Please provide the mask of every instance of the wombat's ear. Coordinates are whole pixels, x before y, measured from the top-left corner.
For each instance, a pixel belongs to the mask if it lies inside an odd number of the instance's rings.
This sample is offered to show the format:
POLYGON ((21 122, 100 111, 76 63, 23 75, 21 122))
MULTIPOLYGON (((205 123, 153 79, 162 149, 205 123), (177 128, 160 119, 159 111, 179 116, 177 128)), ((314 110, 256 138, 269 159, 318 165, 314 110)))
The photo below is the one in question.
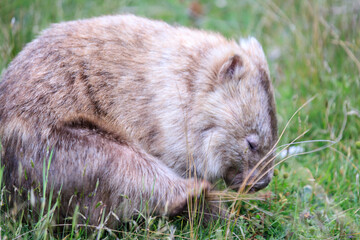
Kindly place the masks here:
POLYGON ((243 66, 243 61, 239 55, 235 54, 235 55, 231 57, 224 63, 220 69, 219 74, 219 79, 220 81, 224 81, 233 79, 239 75, 243 66))

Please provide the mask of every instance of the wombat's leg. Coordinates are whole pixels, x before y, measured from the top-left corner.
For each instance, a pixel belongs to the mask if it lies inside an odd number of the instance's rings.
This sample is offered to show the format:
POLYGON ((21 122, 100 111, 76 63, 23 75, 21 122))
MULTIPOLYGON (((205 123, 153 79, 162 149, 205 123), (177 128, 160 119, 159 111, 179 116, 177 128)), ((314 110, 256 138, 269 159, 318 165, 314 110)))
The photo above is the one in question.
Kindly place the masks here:
MULTIPOLYGON (((134 144, 118 137, 113 137, 97 130, 74 128, 65 128, 54 132, 47 138, 47 142, 18 154, 16 158, 22 162, 22 166, 27 168, 27 180, 21 185, 30 188, 26 182, 42 181, 43 168, 42 164, 45 157, 44 148, 48 145, 53 152, 49 174, 49 184, 55 186, 55 190, 61 189, 62 197, 62 214, 73 212, 74 203, 79 203, 81 213, 90 214, 90 221, 95 224, 105 208, 107 213, 111 209, 120 217, 129 217, 138 211, 145 210, 157 214, 172 215, 183 209, 187 202, 188 197, 199 195, 204 190, 210 187, 207 182, 197 182, 193 179, 183 179, 166 166, 134 144), (30 166, 30 159, 35 159, 35 165, 30 166)), ((34 143, 37 139, 28 139, 21 144, 26 148, 29 141, 34 143)), ((11 144, 7 144, 8 151, 11 144)))

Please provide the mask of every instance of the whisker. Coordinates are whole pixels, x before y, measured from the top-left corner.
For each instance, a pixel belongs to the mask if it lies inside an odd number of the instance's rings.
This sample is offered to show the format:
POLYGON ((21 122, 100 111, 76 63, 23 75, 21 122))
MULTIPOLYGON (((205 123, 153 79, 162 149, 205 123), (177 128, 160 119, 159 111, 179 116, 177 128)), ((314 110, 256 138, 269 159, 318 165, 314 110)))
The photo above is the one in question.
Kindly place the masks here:
MULTIPOLYGON (((243 192, 247 183, 247 182, 253 173, 259 166, 259 164, 258 164, 256 165, 255 165, 251 172, 248 174, 246 178, 242 184, 241 189, 240 187, 239 192, 243 192)), ((285 147, 274 156, 268 160, 266 162, 260 169, 260 173, 267 166, 275 159, 279 156, 281 152, 286 150, 289 146, 288 146, 286 147, 285 147)), ((305 135, 309 130, 306 130, 292 141, 291 143, 293 143, 297 140, 305 135)), ((265 174, 263 174, 262 177, 252 181, 250 184, 254 185, 253 182, 258 182, 265 174)), ((273 167, 266 172, 266 174, 273 169, 273 167)), ((263 159, 262 158, 261 163, 265 161, 267 159, 263 159)), ((251 189, 250 187, 247 191, 247 193, 249 189, 251 189)))
MULTIPOLYGON (((309 151, 298 153, 292 154, 286 157, 277 163, 271 168, 269 169, 257 179, 258 181, 263 177, 270 171, 277 166, 288 159, 292 157, 303 155, 310 154, 316 152, 321 151, 327 148, 329 148, 333 145, 337 143, 336 141, 335 143, 326 145, 309 151)), ((251 185, 249 189, 251 189, 254 185, 254 184, 251 185)), ((256 182, 255 183, 256 185, 256 182)))
MULTIPOLYGON (((310 151, 293 154, 285 158, 286 159, 291 158, 289 157, 295 156, 313 153, 316 152, 323 150, 327 148, 331 148, 332 146, 336 144, 342 139, 342 135, 347 123, 347 116, 348 116, 346 104, 344 104, 343 110, 344 114, 344 118, 341 129, 338 136, 335 141, 329 140, 310 140, 298 142, 293 141, 290 143, 282 145, 283 146, 288 146, 280 151, 281 152, 289 147, 289 146, 294 145, 298 143, 304 143, 323 142, 329 142, 330 144, 320 147, 310 151)), ((279 163, 277 163, 269 169, 253 182, 256 182, 251 184, 253 185, 247 190, 250 190, 256 183, 257 182, 270 171, 276 167, 279 163)), ((313 100, 314 99, 315 95, 313 98, 308 101, 313 100)), ((260 172, 265 168, 263 167, 260 172)), ((282 147, 280 146, 275 149, 282 147)), ((292 119, 290 117, 290 119, 288 122, 292 119)), ((277 153, 276 157, 279 155, 277 153)), ((265 166, 269 165, 267 163, 265 166)))
POLYGON ((296 110, 287 122, 280 135, 278 139, 271 149, 269 151, 253 168, 243 182, 243 184, 241 188, 239 189, 243 190, 246 184, 250 177, 254 172, 263 162, 264 161, 271 155, 278 144, 282 138, 285 132, 293 118, 295 117, 297 113, 312 101, 318 96, 316 95, 314 96, 308 100, 301 106, 296 110))
POLYGON ((338 141, 326 140, 322 140, 318 139, 320 140, 309 140, 296 142, 284 144, 279 146, 275 148, 275 151, 280 148, 288 146, 298 145, 298 144, 315 143, 323 143, 328 142, 326 143, 336 144, 337 142, 338 141))
MULTIPOLYGON (((261 172, 266 168, 268 164, 272 163, 272 161, 276 159, 282 152, 287 150, 292 144, 296 142, 296 140, 297 140, 305 135, 309 130, 307 130, 305 131, 294 139, 291 143, 287 144, 287 146, 286 146, 277 153, 270 159, 260 168, 259 172, 261 172)), ((273 166, 267 170, 261 177, 256 179, 251 182, 252 186, 258 182, 262 177, 274 168, 274 166, 273 166)))

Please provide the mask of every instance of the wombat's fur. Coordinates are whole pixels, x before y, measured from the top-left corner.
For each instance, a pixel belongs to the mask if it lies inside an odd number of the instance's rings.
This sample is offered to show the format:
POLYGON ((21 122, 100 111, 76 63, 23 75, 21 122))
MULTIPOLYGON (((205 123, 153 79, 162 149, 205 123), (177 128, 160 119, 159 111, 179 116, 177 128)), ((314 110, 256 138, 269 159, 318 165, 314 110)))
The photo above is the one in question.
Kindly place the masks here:
MULTIPOLYGON (((271 148, 277 139, 277 124, 272 85, 269 78, 268 66, 261 45, 253 38, 244 39, 238 44, 217 34, 180 27, 173 27, 163 22, 150 20, 130 15, 103 17, 57 24, 46 30, 35 40, 28 44, 10 64, 0 84, 0 135, 2 143, 1 163, 5 165, 5 180, 9 191, 42 191, 43 165, 51 157, 47 189, 61 190, 62 214, 72 210, 75 203, 80 203, 80 212, 90 216, 91 223, 96 223, 104 207, 111 209, 119 216, 132 216, 147 203, 148 210, 167 215, 175 214, 185 205, 189 196, 195 196, 217 179, 224 178, 229 185, 240 185, 249 172, 271 148)), ((271 180, 272 170, 253 186, 253 190, 264 188, 271 180)), ((268 170, 273 164, 269 163, 261 172, 268 170)), ((260 170, 256 170, 253 175, 260 175, 260 170)))

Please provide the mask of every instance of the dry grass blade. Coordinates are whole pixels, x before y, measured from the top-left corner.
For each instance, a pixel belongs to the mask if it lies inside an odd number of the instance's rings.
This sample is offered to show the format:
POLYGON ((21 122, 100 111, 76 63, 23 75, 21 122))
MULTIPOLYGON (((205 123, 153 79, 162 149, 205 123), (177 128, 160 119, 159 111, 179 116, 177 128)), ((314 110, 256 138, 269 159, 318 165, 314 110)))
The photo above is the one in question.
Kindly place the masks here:
POLYGON ((232 191, 228 191, 224 190, 226 191, 212 191, 206 194, 206 198, 208 201, 215 202, 217 201, 222 202, 231 201, 231 202, 235 201, 254 200, 263 200, 266 198, 247 194, 240 194, 237 192, 232 191))

